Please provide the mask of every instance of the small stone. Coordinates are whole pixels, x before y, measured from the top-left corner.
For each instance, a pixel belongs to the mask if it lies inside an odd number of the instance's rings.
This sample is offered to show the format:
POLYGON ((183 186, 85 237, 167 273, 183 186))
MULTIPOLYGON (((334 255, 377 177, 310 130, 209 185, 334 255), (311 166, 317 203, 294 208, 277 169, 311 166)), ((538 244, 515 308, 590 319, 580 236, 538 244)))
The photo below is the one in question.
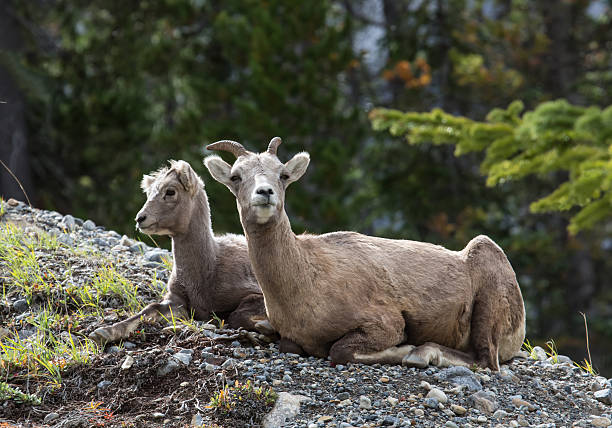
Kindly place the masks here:
POLYGON ((347 392, 342 392, 337 395, 337 398, 342 401, 350 398, 350 394, 347 392))
POLYGON ((389 396, 391 397, 387 397, 387 400, 391 406, 394 406, 398 404, 399 400, 397 398, 393 397, 389 396))
POLYGON ((530 425, 528 421, 527 420, 524 415, 519 415, 517 418, 518 425, 521 426, 528 426, 530 425))
POLYGON ((502 419, 509 415, 508 414, 507 412, 501 409, 499 409, 494 412, 492 417, 495 419, 502 419))
POLYGON ((495 399, 495 394, 489 391, 478 391, 468 397, 468 402, 475 408, 483 412, 488 414, 492 414, 496 410, 498 406, 495 399))
POLYGON ((471 391, 478 391, 482 390, 482 386, 477 378, 471 370, 463 366, 453 366, 445 369, 434 375, 437 380, 446 381, 454 383, 456 385, 464 385, 471 391))
POLYGON ((146 247, 146 246, 144 243, 140 242, 136 242, 136 243, 132 245, 129 247, 131 252, 136 253, 141 253, 145 251, 146 247))
POLYGON ((421 409, 418 408, 414 410, 414 412, 415 416, 420 417, 424 416, 424 411, 421 409))
POLYGON ((228 359, 222 363, 221 368, 225 370, 230 370, 234 368, 236 364, 234 359, 230 358, 228 359))
POLYGON ((519 424, 516 420, 511 420, 509 423, 510 427, 515 428, 516 428, 520 425, 519 424))
POLYGON ((370 398, 367 397, 363 395, 359 397, 359 407, 363 409, 369 409, 372 407, 370 398))
POLYGON ((105 380, 100 382, 97 385, 98 389, 103 389, 111 385, 113 383, 107 380, 105 380))
POLYGON ((55 420, 59 418, 60 415, 58 413, 52 412, 50 413, 49 413, 45 416, 43 421, 48 424, 55 420))
POLYGON ((449 428, 459 428, 458 425, 451 421, 447 421, 444 426, 444 427, 449 428))
POLYGON ((134 363, 134 358, 128 355, 123 362, 121 366, 121 369, 124 370, 131 368, 134 363))
POLYGON ((163 413, 159 412, 154 412, 152 415, 153 418, 156 419, 160 419, 164 418, 165 415, 163 413))
POLYGON ((385 376, 381 376, 383 377, 380 377, 379 381, 382 383, 388 383, 389 381, 389 377, 385 376))
POLYGON ((91 231, 95 230, 96 226, 94 222, 90 220, 86 220, 83 224, 83 229, 87 231, 91 231))
POLYGON ((456 415, 461 416, 467 413, 467 409, 459 405, 453 404, 451 405, 451 409, 456 415))
POLYGON ((186 381, 180 383, 180 387, 185 387, 189 386, 190 383, 186 381))
POLYGON ((480 423, 486 423, 487 421, 487 420, 486 416, 482 415, 477 417, 477 421, 480 423))
POLYGON ((541 361, 545 361, 548 357, 545 350, 539 346, 535 346, 532 350, 532 356, 534 356, 537 360, 541 361))
POLYGON ((428 393, 426 397, 429 398, 434 398, 439 402, 443 404, 447 403, 448 399, 445 393, 439 389, 435 388, 432 388, 428 393))
POLYGON ((192 357, 191 353, 187 353, 179 352, 173 355, 174 358, 180 362, 185 365, 189 365, 192 359, 192 357))
POLYGON ((421 381, 419 386, 429 391, 430 390, 432 389, 431 385, 426 381, 421 381))
POLYGON ((123 235, 120 240, 119 243, 120 246, 126 247, 130 247, 133 245, 133 241, 125 235, 123 235))
POLYGON ((23 203, 15 199, 11 198, 7 201, 8 206, 15 207, 23 203))
POLYGON ((396 424, 397 422, 397 418, 392 416, 387 416, 383 419, 382 424, 384 426, 392 426, 396 424))
POLYGON ((290 375, 286 374, 285 374, 282 379, 282 381, 286 383, 290 383, 294 381, 293 380, 290 375))
POLYGON ((209 372, 213 372, 220 369, 220 367, 219 366, 207 363, 205 363, 204 368, 205 370, 209 372))
POLYGON ((71 215, 65 215, 63 218, 62 222, 67 230, 72 231, 74 231, 76 227, 76 223, 74 217, 71 215))
POLYGON ((191 426, 196 427, 201 427, 204 425, 204 421, 202 415, 198 412, 192 417, 191 422, 191 426))
POLYGON ((127 349, 131 349, 136 347, 137 346, 133 343, 129 341, 124 341, 123 344, 124 348, 127 349))
POLYGON ((201 327, 202 329, 210 331, 214 331, 218 328, 214 325, 209 323, 204 323, 206 324, 202 324, 201 327))
POLYGON ((612 390, 611 388, 607 388, 602 390, 594 392, 594 396, 598 401, 608 405, 612 405, 612 390))
POLYGON ((164 376, 178 369, 179 367, 179 363, 175 358, 171 357, 172 358, 169 358, 165 366, 158 368, 157 373, 158 376, 164 376))
POLYGON ((591 419, 591 423, 593 426, 600 427, 606 427, 611 426, 612 422, 609 418, 605 417, 593 416, 591 419))
POLYGON ((526 407, 530 412, 536 411, 537 407, 530 403, 518 397, 512 397, 512 402, 515 407, 519 408, 522 406, 526 407))
POLYGON ((147 261, 154 262, 163 263, 163 262, 165 258, 169 258, 168 253, 164 250, 156 249, 155 249, 147 251, 144 255, 144 257, 147 261))
POLYGON ((333 417, 328 415, 324 415, 324 416, 319 417, 317 421, 319 423, 326 423, 334 419, 333 418, 333 417))
POLYGON ((438 409, 438 405, 439 403, 437 399, 433 398, 425 398, 423 401, 424 406, 433 409, 438 409))
POLYGON ((25 312, 29 309, 29 305, 25 299, 17 299, 13 304, 13 308, 17 313, 21 313, 25 312))
POLYGON ((300 412, 300 403, 311 400, 308 397, 300 395, 296 395, 285 392, 280 392, 277 400, 272 410, 264 417, 263 424, 263 428, 270 428, 284 426, 286 421, 295 417, 300 412))

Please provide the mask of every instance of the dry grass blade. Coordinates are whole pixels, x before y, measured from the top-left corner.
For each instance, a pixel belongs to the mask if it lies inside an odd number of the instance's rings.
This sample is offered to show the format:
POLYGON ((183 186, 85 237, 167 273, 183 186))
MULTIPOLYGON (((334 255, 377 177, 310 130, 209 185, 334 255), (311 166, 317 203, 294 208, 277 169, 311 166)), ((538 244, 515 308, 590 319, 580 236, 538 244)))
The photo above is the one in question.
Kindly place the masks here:
POLYGON ((20 181, 15 175, 9 167, 1 160, 0 161, 0 162, 9 173, 15 180, 19 186, 27 200, 29 206, 32 207, 32 205, 27 194, 20 181))

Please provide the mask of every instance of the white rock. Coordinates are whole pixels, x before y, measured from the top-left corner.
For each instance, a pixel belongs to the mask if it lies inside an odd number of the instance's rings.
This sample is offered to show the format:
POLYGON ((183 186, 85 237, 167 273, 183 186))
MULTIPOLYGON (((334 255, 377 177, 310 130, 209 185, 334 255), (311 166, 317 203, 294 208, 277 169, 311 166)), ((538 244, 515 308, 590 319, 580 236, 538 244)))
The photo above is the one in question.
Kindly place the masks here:
POLYGON ((432 388, 428 393, 426 397, 429 398, 434 398, 438 400, 438 402, 443 403, 443 404, 447 403, 448 399, 445 393, 439 389, 436 388, 432 388))
POLYGON ((608 418, 607 417, 593 416, 591 419, 591 423, 593 426, 600 427, 607 427, 611 425, 612 421, 608 418))
POLYGON ((605 404, 610 405, 612 404, 612 389, 609 388, 598 391, 597 390, 594 394, 595 399, 605 404))
POLYGON ((275 428, 283 426, 287 420, 294 418, 298 413, 299 415, 301 401, 302 402, 311 400, 309 398, 299 395, 295 395, 285 392, 280 392, 277 400, 272 410, 265 417, 263 423, 263 428, 275 428))
POLYGON ((421 381, 419 386, 429 391, 432 388, 430 384, 426 381, 421 381))
POLYGON ((391 396, 387 398, 387 400, 391 406, 395 406, 400 401, 396 398, 391 396))
POLYGON ((371 407, 371 400, 367 397, 362 395, 362 396, 359 397, 359 407, 363 409, 370 409, 371 407))
POLYGON ((123 362, 121 366, 121 369, 124 370, 131 368, 134 363, 134 358, 128 355, 123 362))
POLYGON ((548 357, 545 350, 539 346, 534 346, 532 352, 532 356, 535 356, 536 359, 540 361, 545 361, 548 357))

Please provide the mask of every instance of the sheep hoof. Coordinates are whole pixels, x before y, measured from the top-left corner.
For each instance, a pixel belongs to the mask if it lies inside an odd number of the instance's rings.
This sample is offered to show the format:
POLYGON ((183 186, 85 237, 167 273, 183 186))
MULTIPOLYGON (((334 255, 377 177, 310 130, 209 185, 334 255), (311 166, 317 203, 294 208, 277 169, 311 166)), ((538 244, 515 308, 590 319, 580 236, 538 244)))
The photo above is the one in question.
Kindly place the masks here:
POLYGON ((112 335, 111 333, 111 329, 106 327, 101 327, 89 334, 89 338, 95 342, 99 345, 103 345, 109 342, 113 341, 112 335))
POLYGON ((402 360, 402 364, 403 366, 420 368, 425 368, 429 365, 428 362, 421 357, 417 355, 413 354, 410 354, 405 356, 402 360))
POLYGON ((260 333, 268 336, 272 336, 276 334, 276 330, 271 326, 270 322, 266 319, 267 320, 262 320, 255 323, 254 327, 256 331, 260 333))

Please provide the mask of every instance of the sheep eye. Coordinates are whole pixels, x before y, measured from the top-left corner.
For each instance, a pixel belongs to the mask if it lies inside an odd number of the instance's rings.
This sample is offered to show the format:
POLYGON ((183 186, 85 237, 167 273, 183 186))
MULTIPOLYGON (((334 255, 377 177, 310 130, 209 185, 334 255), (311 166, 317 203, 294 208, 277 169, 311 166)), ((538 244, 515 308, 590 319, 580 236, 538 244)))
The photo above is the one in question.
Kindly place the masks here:
POLYGON ((174 196, 176 192, 172 189, 167 189, 165 195, 168 196, 174 196))
POLYGON ((288 175, 284 173, 283 172, 280 176, 280 179, 284 181, 284 180, 288 180, 289 179, 289 175, 288 175))
POLYGON ((241 180, 241 177, 238 175, 234 175, 230 177, 230 180, 233 182, 237 182, 241 180))

